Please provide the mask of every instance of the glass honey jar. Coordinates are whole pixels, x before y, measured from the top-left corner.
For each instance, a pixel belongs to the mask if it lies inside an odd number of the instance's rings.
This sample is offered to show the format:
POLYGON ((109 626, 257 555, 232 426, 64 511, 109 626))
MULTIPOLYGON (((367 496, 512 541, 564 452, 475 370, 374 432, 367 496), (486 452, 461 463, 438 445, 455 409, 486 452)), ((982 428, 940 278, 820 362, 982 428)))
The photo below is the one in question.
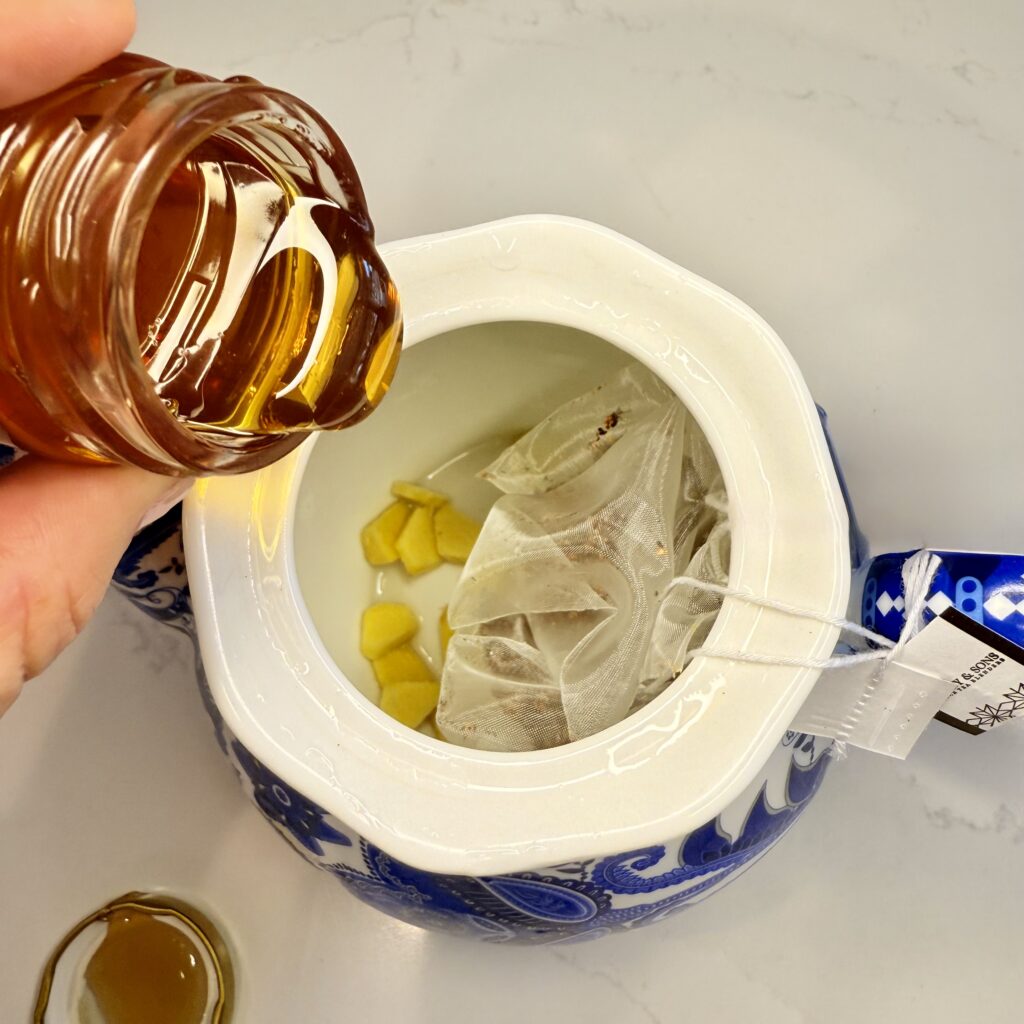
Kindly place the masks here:
POLYGON ((0 112, 0 428, 22 449, 68 461, 123 462, 166 474, 231 473, 260 468, 294 448, 310 430, 343 428, 368 415, 385 394, 397 364, 402 332, 398 296, 374 244, 373 228, 354 166, 339 137, 319 115, 300 100, 246 77, 220 80, 126 53, 43 98, 0 112))

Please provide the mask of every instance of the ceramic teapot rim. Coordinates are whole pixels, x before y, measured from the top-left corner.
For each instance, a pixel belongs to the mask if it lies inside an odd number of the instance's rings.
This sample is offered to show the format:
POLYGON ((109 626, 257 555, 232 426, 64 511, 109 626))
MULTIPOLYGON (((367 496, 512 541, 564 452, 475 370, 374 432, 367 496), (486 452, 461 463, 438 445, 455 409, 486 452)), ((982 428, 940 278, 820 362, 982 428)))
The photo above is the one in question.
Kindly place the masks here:
MULTIPOLYGON (((497 874, 642 848, 685 834, 714 817, 750 783, 781 738, 818 675, 811 669, 738 663, 698 657, 660 697, 610 730, 564 747, 527 754, 497 754, 445 745, 394 723, 361 695, 327 654, 301 597, 292 548, 296 498, 316 438, 277 464, 245 477, 201 481, 186 504, 185 542, 201 649, 214 701, 232 732, 268 768, 347 826, 415 868, 451 874, 497 874)), ((625 349, 657 372, 697 417, 724 471, 733 529, 732 586, 835 616, 846 611, 850 574, 847 512, 813 401, 792 358, 774 331, 736 297, 607 228, 566 218, 535 214, 385 245, 381 250, 403 298, 408 346, 471 323, 536 320, 576 327, 625 349)), ((726 599, 708 644, 807 658, 826 657, 835 645, 837 629, 726 599)))

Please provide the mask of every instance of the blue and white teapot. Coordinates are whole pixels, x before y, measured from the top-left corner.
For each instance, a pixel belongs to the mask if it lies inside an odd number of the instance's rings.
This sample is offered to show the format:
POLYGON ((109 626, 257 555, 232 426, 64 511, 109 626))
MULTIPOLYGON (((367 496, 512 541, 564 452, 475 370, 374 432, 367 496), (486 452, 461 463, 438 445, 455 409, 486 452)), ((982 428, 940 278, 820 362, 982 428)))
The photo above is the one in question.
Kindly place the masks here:
MULTIPOLYGON (((789 829, 818 790, 833 753, 833 742, 789 729, 819 675, 816 668, 697 657, 662 695, 617 725, 580 742, 530 753, 495 753, 452 746, 406 728, 381 713, 365 685, 353 679, 358 615, 367 593, 357 534, 393 478, 414 477, 461 441, 522 428, 628 359, 642 361, 673 389, 701 425, 719 461, 728 491, 732 534, 730 587, 818 613, 821 622, 726 597, 708 644, 726 650, 767 652, 795 663, 829 657, 849 603, 852 574, 863 554, 818 411, 791 356, 771 328, 738 299, 629 240, 596 225, 553 217, 525 217, 385 246, 382 251, 404 299, 407 349, 390 398, 365 424, 339 434, 313 437, 283 461, 249 476, 199 481, 184 506, 184 543, 191 582, 186 584, 177 509, 139 534, 119 567, 116 584, 150 614, 195 637, 200 684, 220 743, 261 812, 310 863, 333 874, 360 899, 414 924, 452 929, 491 941, 569 942, 651 922, 701 900, 758 859, 789 829)), ((958 555, 932 589, 977 618, 1011 600, 1006 565, 958 555)), ((895 637, 901 628, 900 569, 906 556, 890 556, 860 570, 865 622, 895 637)))

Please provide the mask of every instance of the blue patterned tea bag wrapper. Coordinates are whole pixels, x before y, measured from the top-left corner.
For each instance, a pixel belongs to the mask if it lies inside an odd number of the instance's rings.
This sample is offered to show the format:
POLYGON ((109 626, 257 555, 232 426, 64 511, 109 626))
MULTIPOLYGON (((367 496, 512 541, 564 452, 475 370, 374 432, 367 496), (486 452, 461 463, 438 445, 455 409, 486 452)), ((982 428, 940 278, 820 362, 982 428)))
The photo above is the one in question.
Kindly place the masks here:
MULTIPOLYGON (((1024 557, 1017 555, 937 551, 940 562, 928 588, 923 616, 927 631, 933 632, 928 649, 922 651, 936 668, 943 667, 952 683, 951 693, 936 714, 938 720, 974 735, 1024 715, 1024 557)), ((905 624, 905 599, 900 588, 903 567, 916 552, 883 555, 867 563, 855 577, 854 604, 864 625, 890 639, 897 640, 905 624)))
POLYGON ((975 736, 1024 714, 1024 607, 1024 557, 921 551, 881 557, 865 564, 855 576, 850 614, 874 634, 874 642, 862 636, 846 637, 797 716, 792 727, 904 759, 933 718, 975 736), (908 611, 916 621, 908 622, 908 611))

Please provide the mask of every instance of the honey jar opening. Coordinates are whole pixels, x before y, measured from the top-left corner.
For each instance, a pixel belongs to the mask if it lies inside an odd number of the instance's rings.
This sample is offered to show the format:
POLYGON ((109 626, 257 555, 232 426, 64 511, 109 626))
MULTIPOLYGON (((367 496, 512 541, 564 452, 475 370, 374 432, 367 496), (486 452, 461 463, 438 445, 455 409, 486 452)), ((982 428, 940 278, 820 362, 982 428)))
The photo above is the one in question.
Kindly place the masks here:
POLYGON ((372 228, 357 196, 322 192, 299 148, 278 128, 255 120, 218 129, 173 167, 152 205, 139 247, 132 297, 141 358, 159 398, 180 423, 209 435, 275 435, 344 426, 365 416, 382 398, 393 375, 400 348, 401 326, 397 294, 374 246, 372 228))

